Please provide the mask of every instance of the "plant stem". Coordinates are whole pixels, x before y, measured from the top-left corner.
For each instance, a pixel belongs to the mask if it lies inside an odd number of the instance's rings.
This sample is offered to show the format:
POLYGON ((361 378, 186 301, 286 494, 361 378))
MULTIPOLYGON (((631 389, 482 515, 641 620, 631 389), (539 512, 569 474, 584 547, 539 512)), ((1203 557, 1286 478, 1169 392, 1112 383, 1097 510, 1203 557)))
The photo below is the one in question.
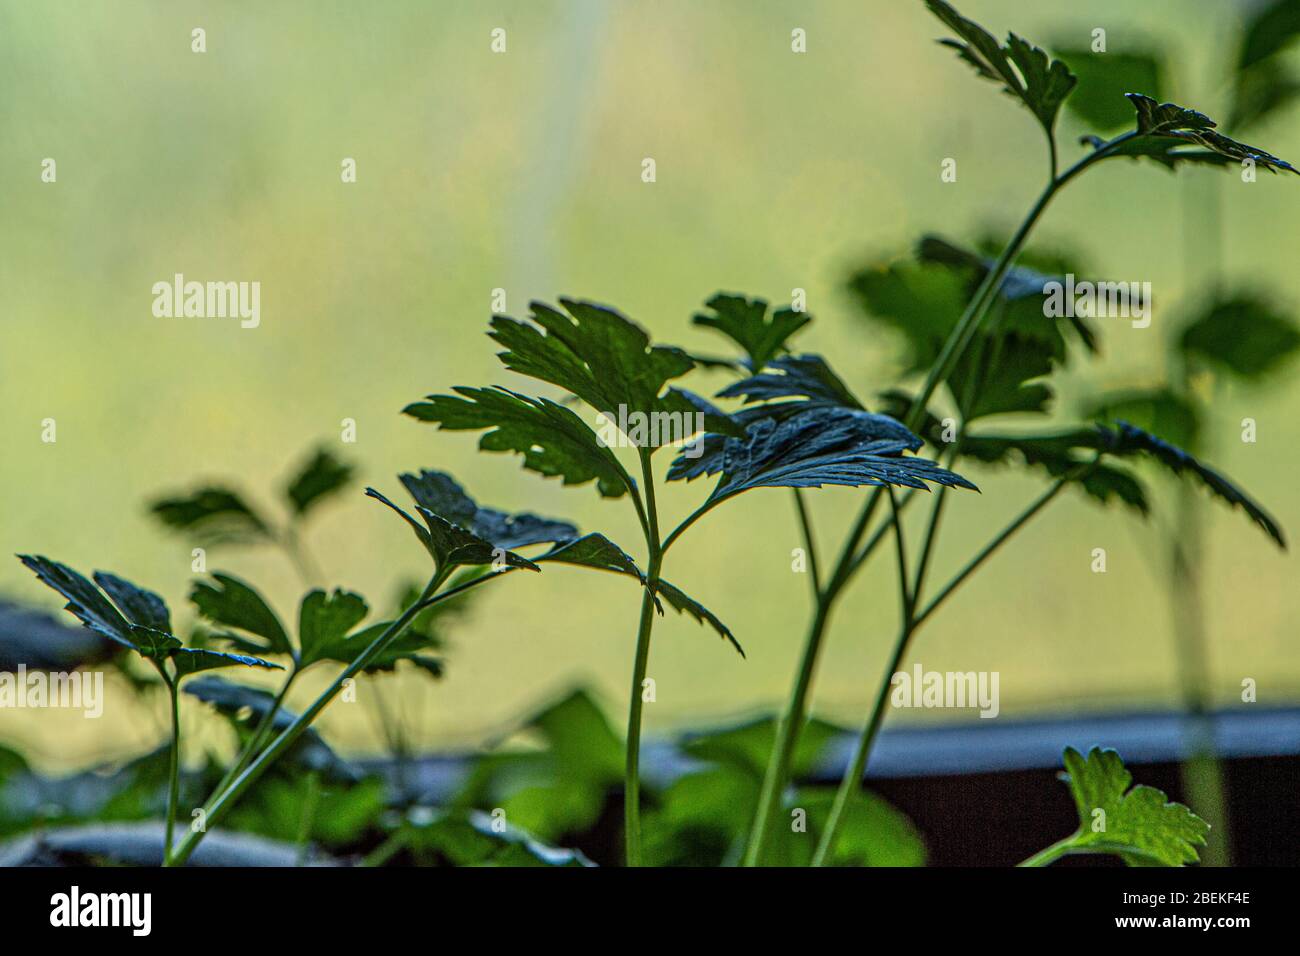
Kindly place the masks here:
MULTIPOLYGON (((908 574, 903 531, 893 490, 889 489, 897 551, 898 578, 900 593, 900 615, 903 620, 900 637, 896 643, 892 659, 886 670, 884 681, 852 762, 844 774, 829 815, 811 862, 814 867, 822 867, 831 856, 849 803, 859 787, 876 733, 882 720, 893 675, 900 665, 912 632, 915 606, 920 594, 913 589, 909 594, 908 574)), ((918 579, 923 575, 923 568, 918 567, 918 579)))
POLYGON ((819 599, 821 592, 821 582, 813 528, 804 498, 800 488, 793 488, 793 494, 801 527, 815 601, 819 599))
POLYGON ((641 866, 639 756, 644 690, 655 610, 655 597, 662 561, 662 550, 659 538, 658 519, 649 449, 641 449, 640 454, 645 487, 648 530, 646 538, 649 554, 646 579, 640 615, 629 703, 624 790, 625 832, 625 854, 627 867, 641 866))
POLYGON ((342 689, 345 683, 355 677, 389 646, 424 608, 450 598, 470 588, 509 574, 508 570, 490 573, 438 594, 434 593, 448 575, 442 571, 435 573, 417 601, 409 607, 342 671, 332 684, 248 766, 224 792, 211 798, 204 808, 205 829, 199 831, 191 831, 181 843, 170 861, 170 865, 183 865, 207 832, 280 755, 289 748, 342 689))
POLYGON ((1060 478, 978 552, 943 588, 938 595, 914 619, 914 629, 920 627, 959 586, 1011 537, 1053 499, 1070 482, 1080 477, 1082 473, 1077 470, 1060 478))
MULTIPOLYGON (((865 561, 866 553, 860 559, 855 554, 881 495, 879 488, 868 500, 845 543, 836 566, 815 611, 789 702, 780 722, 743 865, 755 866, 761 859, 770 824, 787 780, 796 738, 806 717, 807 696, 830 612, 845 584, 865 561)), ((986 315, 991 298, 1020 251, 1032 229, 1059 189, 1095 163, 1112 154, 1116 148, 1139 134, 1130 131, 1102 145, 1049 182, 1006 247, 982 281, 944 345, 910 409, 905 424, 914 431, 922 421, 930 398, 951 372, 986 315)))
POLYGON ((171 861, 175 824, 179 800, 179 746, 180 736, 178 690, 178 678, 173 678, 163 673, 169 691, 172 729, 170 750, 168 798, 163 860, 165 866, 171 861))
MULTIPOLYGON (((876 739, 883 721, 893 677, 902 665, 913 635, 946 598, 1004 543, 1044 507, 1071 481, 1079 477, 1096 464, 1096 459, 1059 479, 984 547, 944 588, 919 615, 915 614, 915 602, 919 602, 919 592, 913 592, 913 604, 904 618, 891 658, 878 691, 871 714, 860 736, 854 757, 844 775, 812 862, 812 866, 821 866, 831 858, 849 802, 860 786, 876 739)), ((918 581, 924 576, 924 566, 920 566, 917 573, 918 581)))
POLYGON ((222 793, 250 762, 269 735, 274 725, 274 718, 280 709, 290 687, 299 673, 295 664, 290 670, 284 683, 276 695, 269 710, 258 724, 248 741, 219 783, 212 792, 213 797, 222 793))
POLYGON ((1077 832, 1047 847, 1020 863, 1017 867, 1043 867, 1069 854, 1074 848, 1074 841, 1079 837, 1077 832))
POLYGON ((303 866, 307 857, 310 838, 318 803, 320 787, 320 771, 312 770, 307 775, 306 779, 307 791, 304 798, 300 821, 295 862, 295 866, 303 866))

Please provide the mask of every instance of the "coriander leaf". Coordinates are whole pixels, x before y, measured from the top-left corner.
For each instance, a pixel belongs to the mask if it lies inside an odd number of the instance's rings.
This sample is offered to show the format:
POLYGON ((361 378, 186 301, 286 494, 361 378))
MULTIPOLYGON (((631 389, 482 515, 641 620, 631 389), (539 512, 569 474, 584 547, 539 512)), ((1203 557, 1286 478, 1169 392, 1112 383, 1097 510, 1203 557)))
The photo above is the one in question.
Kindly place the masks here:
POLYGON ((1084 404, 1082 412, 1084 418, 1095 421, 1127 421, 1180 447, 1193 452, 1197 448, 1202 427, 1199 407, 1182 394, 1165 385, 1152 388, 1119 390, 1101 395, 1084 404))
POLYGON ((19 554, 18 558, 27 567, 34 572, 39 580, 59 593, 68 601, 64 608, 76 617, 88 628, 116 642, 134 650, 139 649, 132 632, 132 625, 89 580, 70 567, 41 556, 19 554))
POLYGON ((1113 429, 1099 425, 1106 453, 1118 456, 1148 454, 1176 474, 1190 473, 1196 477, 1218 497, 1233 506, 1241 506, 1250 518, 1257 524, 1285 551, 1286 543, 1282 530, 1275 520, 1245 492, 1223 475, 1182 449, 1124 421, 1118 421, 1113 429))
POLYGON ((862 409, 862 405, 821 356, 809 354, 783 356, 768 363, 768 369, 735 382, 718 393, 723 398, 742 398, 746 405, 783 398, 802 398, 814 403, 862 409))
POLYGON ((212 669, 235 666, 258 667, 268 669, 284 669, 281 665, 248 655, 202 649, 178 647, 171 649, 169 655, 176 666, 177 678, 212 669))
MULTIPOLYGON (((622 574, 636 578, 645 587, 647 579, 632 557, 610 539, 598 533, 591 533, 561 544, 536 559, 538 563, 551 562, 580 566, 622 574)), ((662 615, 662 608, 657 599, 661 597, 678 612, 687 614, 702 624, 706 623, 744 657, 743 649, 729 628, 709 610, 667 580, 659 579, 656 590, 656 606, 662 615)))
POLYGON ((930 11, 956 33, 961 40, 945 39, 940 43, 955 49, 960 57, 975 69, 980 76, 1002 84, 1006 92, 1022 101, 1036 117, 1050 136, 1061 105, 1071 93, 1077 81, 1066 65, 1058 60, 1050 60, 1045 52, 1013 33, 1009 33, 1006 45, 1000 45, 994 37, 976 23, 962 16, 944 0, 925 0, 930 11))
POLYGON ((444 472, 422 470, 418 476, 408 473, 400 475, 399 479, 418 505, 454 524, 468 530, 497 547, 516 548, 534 544, 556 542, 576 536, 577 528, 565 521, 543 518, 531 513, 510 514, 494 509, 479 506, 450 475, 444 472))
POLYGON ((438 423, 441 428, 451 430, 488 430, 478 445, 484 451, 512 451, 524 455, 524 467, 548 477, 560 476, 565 484, 584 484, 595 479, 598 492, 605 497, 621 497, 634 483, 610 448, 570 409, 544 398, 532 398, 501 388, 478 388, 456 387, 457 396, 432 395, 424 402, 409 404, 403 412, 421 421, 438 423))
POLYGON ((425 471, 420 476, 404 475, 400 478, 417 502, 416 510, 424 522, 423 526, 408 513, 373 488, 366 488, 366 494, 387 506, 407 522, 439 568, 450 568, 463 565, 482 565, 503 561, 507 566, 538 570, 533 562, 505 548, 504 544, 516 540, 531 544, 549 540, 574 530, 570 524, 537 518, 533 515, 512 516, 490 510, 480 521, 478 507, 447 474, 425 471), (422 499, 430 504, 446 509, 471 524, 478 522, 482 530, 499 536, 501 544, 485 538, 457 524, 419 503, 422 499))
POLYGON ((140 587, 122 578, 106 572, 94 572, 93 580, 113 601, 131 623, 170 634, 171 626, 169 611, 163 599, 156 593, 140 587))
POLYGON ((666 382, 691 370, 695 362, 681 349, 652 345, 645 330, 615 310, 588 302, 561 298, 560 303, 567 315, 540 302, 531 303, 533 325, 502 316, 493 317, 491 337, 507 348, 498 356, 509 370, 561 386, 599 412, 616 417, 621 406, 630 411, 651 412, 657 410, 659 397, 666 382))
POLYGON ((902 455, 921 446, 921 440, 909 432, 901 438, 899 422, 856 409, 816 406, 782 420, 762 419, 749 426, 746 439, 726 439, 719 453, 692 460, 679 456, 668 473, 669 480, 716 474, 722 476, 705 503, 710 506, 749 489, 764 487, 874 486, 893 485, 924 489, 929 482, 978 490, 972 483, 926 459, 902 455))
POLYGON ((1281 314, 1259 298, 1247 296, 1235 296, 1211 304, 1206 312, 1194 320, 1183 332, 1180 343, 1184 352, 1247 380, 1256 380, 1264 377, 1295 356, 1300 347, 1300 330, 1290 316, 1281 314))
POLYGON ((325 448, 318 450, 289 483, 285 492, 297 516, 302 517, 322 499, 344 488, 349 482, 353 474, 353 467, 337 459, 325 448))
POLYGON ((1137 137, 1131 140, 1128 155, 1151 155, 1146 152, 1133 152, 1148 149, 1169 158, 1169 151, 1160 149, 1169 138, 1195 144, 1235 161, 1249 160, 1273 172, 1283 169, 1300 175, 1300 171, 1287 162, 1260 149, 1234 140, 1215 131, 1216 123, 1203 113, 1170 103, 1160 103, 1144 94, 1126 93, 1137 113, 1137 137))
POLYGON ((189 495, 162 499, 151 505, 150 510, 162 523, 173 530, 182 531, 210 544, 230 544, 269 539, 273 536, 269 526, 236 492, 220 487, 212 486, 199 489, 189 495))
POLYGON ((234 635, 225 636, 244 649, 273 654, 294 655, 293 646, 279 618, 258 592, 245 582, 231 575, 218 572, 212 574, 213 583, 195 582, 189 598, 204 617, 214 622, 260 637, 264 641, 256 642, 234 635))
POLYGON ((776 310, 768 316, 768 303, 761 299, 748 299, 741 295, 718 293, 705 304, 712 314, 696 314, 692 320, 694 324, 715 329, 730 338, 746 352, 749 369, 757 372, 788 347, 787 340, 811 320, 811 316, 786 308, 776 310))
POLYGON ((1199 861, 1198 847, 1204 846, 1210 826, 1184 805, 1170 802, 1162 791, 1142 784, 1129 790, 1133 778, 1115 750, 1093 747, 1086 758, 1072 747, 1064 751, 1065 772, 1060 775, 1070 788, 1080 817, 1080 829, 1071 842, 1078 852, 1115 853, 1131 865, 1181 866, 1199 861))
POLYGON ((366 601, 358 594, 337 589, 329 596, 323 590, 315 589, 304 596, 300 605, 298 634, 303 667, 327 656, 331 648, 345 639, 349 631, 364 619, 369 610, 366 601))

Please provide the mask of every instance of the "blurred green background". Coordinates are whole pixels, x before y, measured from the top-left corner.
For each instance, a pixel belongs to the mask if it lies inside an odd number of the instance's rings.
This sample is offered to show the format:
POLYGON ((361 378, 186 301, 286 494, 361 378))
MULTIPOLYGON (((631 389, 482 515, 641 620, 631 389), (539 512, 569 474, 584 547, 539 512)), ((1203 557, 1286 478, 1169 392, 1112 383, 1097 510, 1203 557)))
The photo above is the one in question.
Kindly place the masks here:
MULTIPOLYGON (((485 331, 494 287, 507 290, 509 314, 521 316, 529 299, 573 295, 613 304, 664 340, 709 353, 726 347, 688 319, 719 288, 786 302, 799 286, 816 321, 799 346, 825 353, 862 396, 895 384, 897 344, 862 322, 843 285, 852 269, 934 230, 960 241, 1015 226, 1041 187, 1046 153, 1031 116, 932 42, 943 31, 917 0, 558 2, 3 3, 0 9, 0 536, 4 552, 38 551, 86 571, 103 566, 159 590, 186 615, 191 546, 157 529, 145 501, 211 479, 234 479, 269 510, 285 477, 318 441, 359 466, 361 481, 394 492, 399 470, 449 469, 483 504, 567 517, 629 546, 640 538, 630 506, 525 473, 513 458, 475 454, 475 435, 438 433, 398 414, 405 403, 456 384, 521 384, 498 365, 485 331), (153 317, 151 285, 179 271, 194 280, 260 281, 262 324, 153 317), (958 183, 939 182, 943 158, 958 159, 958 183), (357 159, 358 182, 340 183, 342 158, 357 159), (339 443, 342 419, 356 419, 357 444, 339 443), (807 30, 808 53, 791 54, 790 31, 807 30), (493 28, 507 29, 507 54, 488 49, 493 28), (57 184, 39 181, 44 157, 57 159, 57 184), (207 29, 207 53, 190 52, 193 27, 207 29), (57 419, 57 444, 41 443, 42 419, 57 419), (641 182, 642 158, 657 160, 657 183, 641 182)), ((1009 546, 918 639, 911 659, 935 670, 1000 670, 1003 715, 1175 704, 1177 687, 1157 531, 1070 493, 1009 546), (1094 547, 1108 549, 1108 574, 1089 572, 1094 547)), ((417 746, 475 745, 526 707, 580 681, 622 710, 639 602, 625 580, 557 568, 486 593, 455 635, 446 681, 392 676, 417 746)), ((768 490, 715 513, 674 551, 668 574, 724 618, 747 648, 747 661, 691 621, 670 614, 657 628, 650 667, 658 698, 645 712, 649 734, 774 705, 785 696, 804 631, 809 587, 789 566, 799 539, 790 494, 768 490)), ((1153 283, 1157 310, 1150 330, 1102 319, 1103 358, 1075 363, 1061 383, 1061 412, 1104 388, 1164 380, 1164 334, 1205 279, 1188 266, 1213 246, 1196 205, 1214 171, 1169 172, 1117 160, 1089 173, 1060 196, 1030 245, 1074 251, 1097 275, 1153 283)), ((1207 500, 1207 620, 1217 701, 1235 703, 1243 677, 1257 679, 1262 704, 1300 697, 1297 567, 1244 519, 1207 500)), ((1044 45, 1081 47, 1103 26, 1115 51, 1156 39, 1173 61, 1164 96, 1224 117, 1226 64, 1238 39, 1239 5, 1206 0, 1023 3, 967 0, 960 9, 1001 35, 1010 27, 1044 45)), ((1285 376, 1269 390, 1224 389, 1211 422, 1212 458, 1299 534, 1300 386, 1285 376), (1258 420, 1258 444, 1239 441, 1244 416, 1258 420)), ((1294 246, 1300 182, 1265 175, 1252 184, 1222 175, 1222 279, 1300 303, 1294 246)), ((397 580, 423 571, 421 555, 403 527, 356 488, 314 517, 306 539, 333 584, 358 589, 386 611, 397 580)), ((839 608, 816 688, 819 714, 856 722, 876 685, 897 625, 892 568, 881 560, 839 608)), ((65 766, 133 752, 158 739, 162 726, 138 720, 124 692, 97 722, 73 713, 0 711, 0 740, 23 747, 38 765, 65 766)), ((1036 478, 970 470, 984 493, 954 498, 933 580, 943 579, 1043 486, 1036 478)), ((219 552, 208 563, 256 581, 291 619, 300 584, 277 553, 219 552)), ((864 493, 840 490, 811 496, 824 539, 841 536, 864 493)), ((334 705, 321 728, 344 751, 377 747, 374 725, 334 705)), ((57 608, 50 595, 13 559, 0 562, 0 594, 57 608)), ((1286 158, 1300 155, 1294 110, 1245 137, 1286 158)), ((706 491, 673 485, 660 501, 674 525, 706 491)), ((1067 162, 1084 127, 1068 114, 1059 133, 1067 162)), ((918 714, 914 719, 975 720, 973 712, 918 714)), ((728 379, 703 375, 693 385, 708 392, 728 379)))

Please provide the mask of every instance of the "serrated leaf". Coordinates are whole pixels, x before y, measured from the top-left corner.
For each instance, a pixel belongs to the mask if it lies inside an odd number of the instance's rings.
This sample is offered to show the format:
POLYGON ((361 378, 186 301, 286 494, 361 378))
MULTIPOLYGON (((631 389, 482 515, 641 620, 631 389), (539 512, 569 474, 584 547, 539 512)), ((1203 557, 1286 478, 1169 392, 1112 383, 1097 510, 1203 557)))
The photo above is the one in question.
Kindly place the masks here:
POLYGON ((920 447, 922 441, 908 431, 906 437, 899 437, 900 424, 891 419, 854 409, 816 406, 779 421, 768 418, 750 424, 746 439, 726 439, 719 454, 694 460, 678 458, 668 473, 669 480, 718 473, 722 476, 707 500, 713 503, 759 487, 883 486, 892 485, 925 489, 928 482, 977 490, 972 483, 929 460, 902 454, 920 447))
MULTIPOLYGON (((742 398, 745 405, 787 398, 795 398, 818 404, 863 409, 862 405, 821 356, 812 354, 782 356, 769 362, 767 370, 741 379, 720 391, 717 396, 727 398, 742 398)), ((790 406, 795 411, 799 406, 790 406)))
POLYGON ((1083 404, 1081 413, 1084 418, 1096 421, 1127 421, 1150 433, 1161 435, 1165 440, 1190 451, 1196 451, 1202 427, 1200 409, 1182 394, 1166 386, 1158 386, 1153 388, 1123 389, 1101 395, 1083 404))
POLYGON ((419 475, 403 474, 398 477, 418 506, 466 530, 500 548, 514 548, 569 539, 577 534, 577 528, 569 522, 545 518, 527 512, 514 514, 479 506, 450 475, 444 472, 422 470, 419 475))
POLYGON ((786 307, 768 314, 768 303, 761 299, 750 299, 736 294, 718 293, 705 304, 712 314, 703 313, 695 315, 692 320, 694 324, 715 329, 730 338, 745 351, 749 368, 753 371, 760 370, 788 347, 788 340, 811 320, 811 316, 786 307))
POLYGON ((1206 312, 1191 322, 1183 332, 1180 343, 1183 351, 1247 380, 1261 379, 1295 356, 1300 347, 1300 330, 1290 317, 1282 314, 1260 299, 1247 296, 1236 296, 1212 303, 1206 312))
POLYGON ((1005 47, 979 25, 961 15, 945 0, 925 0, 930 11, 956 33, 960 40, 945 39, 940 42, 957 50, 959 56, 976 70, 980 76, 1001 83, 1006 92, 1022 101, 1036 117, 1050 136, 1061 105, 1074 89, 1077 80, 1065 64, 1058 60, 1051 60, 1045 52, 1013 33, 1009 34, 1005 47))
POLYGON ((165 601, 156 593, 140 587, 120 577, 106 572, 99 571, 94 573, 94 581, 113 601, 131 623, 169 634, 171 630, 170 614, 165 601))
POLYGON ((268 525, 235 491, 217 486, 200 488, 189 495, 162 499, 151 505, 150 510, 164 525, 212 545, 242 543, 254 540, 268 540, 273 536, 268 525))
POLYGON ((210 669, 238 666, 257 667, 267 669, 283 669, 282 665, 248 655, 204 649, 178 647, 170 650, 169 655, 175 666, 178 678, 210 669))
POLYGON ((103 572, 96 572, 95 578, 119 607, 114 607, 90 581, 71 568, 40 556, 19 555, 20 560, 44 582, 68 599, 66 608, 88 627, 135 651, 160 666, 168 659, 173 660, 178 678, 212 667, 240 665, 276 668, 280 666, 254 657, 183 647, 182 642, 166 630, 152 625, 170 622, 167 608, 161 597, 118 576, 103 572))
MULTIPOLYGON (((1062 327, 1069 325, 1089 349, 1095 351, 1095 333, 1083 320, 1047 317, 1044 307, 1048 284, 1055 278, 1020 266, 1011 270, 1002 283, 982 331, 973 338, 948 375, 946 385, 965 422, 996 414, 1022 412, 1045 413, 1054 393, 1043 379, 1066 361, 1067 347, 1062 327)), ((865 267, 852 277, 849 285, 869 319, 882 322, 901 333, 906 344, 905 368, 909 373, 931 368, 955 328, 968 301, 992 263, 939 237, 927 236, 917 247, 918 263, 895 263, 865 267)))
POLYGON ((67 600, 65 608, 82 622, 84 626, 116 642, 134 650, 138 649, 130 623, 89 580, 70 567, 42 556, 19 554, 18 559, 35 574, 39 580, 59 593, 67 600))
POLYGON ((1145 94, 1126 93, 1137 113, 1137 131, 1140 135, 1133 140, 1124 155, 1151 155, 1151 153, 1138 151, 1148 148, 1168 158, 1169 151, 1163 149, 1163 141, 1172 138, 1201 146, 1213 152, 1238 162, 1248 159, 1272 172, 1282 169, 1300 175, 1300 171, 1287 162, 1259 148, 1236 141, 1215 131, 1216 123, 1203 113, 1171 103, 1160 103, 1145 94))
POLYGON ((288 484, 285 492, 297 516, 302 517, 321 500, 339 491, 350 482, 353 472, 352 466, 339 460, 326 449, 322 448, 317 451, 288 484))
MULTIPOLYGON (((538 563, 550 562, 568 564, 617 573, 633 577, 645 586, 648 579, 632 557, 611 540, 598 533, 591 533, 561 544, 536 559, 538 563)), ((679 613, 687 614, 702 624, 707 624, 721 637, 726 640, 744 657, 744 650, 728 627, 707 608, 668 581, 660 579, 656 589, 656 607, 663 613, 658 597, 662 598, 679 613)))
MULTIPOLYGON (((502 562, 511 567, 538 570, 533 562, 512 551, 506 550, 418 504, 415 509, 424 522, 423 526, 408 513, 373 488, 366 488, 366 494, 390 508, 407 522, 439 568, 445 569, 466 565, 483 565, 502 562)), ((505 528, 507 533, 513 529, 505 528)))
POLYGON ((240 637, 236 641, 242 648, 259 652, 294 656, 293 646, 279 618, 258 592, 247 583, 231 575, 217 572, 212 574, 213 583, 200 581, 194 584, 190 598, 200 613, 210 621, 262 638, 260 642, 240 637))
POLYGON ((408 405, 403 412, 421 421, 438 423, 441 428, 451 430, 488 430, 479 443, 481 451, 511 451, 524 455, 524 467, 548 477, 559 476, 566 485, 596 481, 598 492, 605 497, 621 497, 634 484, 612 451, 572 410, 544 398, 532 398, 501 388, 478 388, 456 387, 457 396, 430 395, 426 401, 408 405))
POLYGON ((1142 784, 1129 790, 1133 778, 1116 751, 1094 747, 1086 758, 1072 747, 1064 751, 1065 772, 1060 776, 1070 787, 1080 817, 1080 830, 1072 842, 1079 850, 1115 853, 1132 865, 1180 866, 1199 861, 1199 847, 1204 846, 1210 826, 1184 805, 1170 802, 1162 791, 1142 784), (1097 810, 1104 812, 1104 830, 1094 833, 1094 825, 1102 820, 1097 810))
POLYGON ((344 640, 350 631, 365 618, 369 609, 365 599, 359 594, 338 589, 327 595, 323 590, 315 589, 306 594, 300 604, 298 635, 303 667, 324 658, 333 647, 344 640))
POLYGON ((1286 542, 1281 528, 1268 512, 1228 478, 1180 448, 1127 422, 1119 421, 1114 428, 1100 427, 1107 453, 1119 456, 1148 454, 1176 474, 1191 473, 1214 494, 1232 506, 1238 506, 1282 548, 1286 549, 1286 542))
MULTIPOLYGON (((1082 427, 1046 433, 1014 435, 970 434, 963 437, 960 449, 960 455, 991 465, 1003 465, 1018 462, 1026 466, 1041 468, 1054 478, 1060 478, 1089 462, 1101 444, 1096 428, 1082 427)), ((1113 465, 1098 463, 1074 480, 1090 496, 1104 505, 1117 501, 1146 516, 1150 508, 1145 487, 1130 471, 1113 465)))
POLYGON ((618 420, 620 411, 650 414, 662 410, 658 402, 667 382, 693 369, 694 361, 682 349, 651 345, 647 332, 616 310, 585 301, 560 299, 564 313, 539 302, 532 302, 531 324, 501 316, 493 317, 491 337, 507 348, 498 356, 509 370, 560 386, 608 417, 618 420))

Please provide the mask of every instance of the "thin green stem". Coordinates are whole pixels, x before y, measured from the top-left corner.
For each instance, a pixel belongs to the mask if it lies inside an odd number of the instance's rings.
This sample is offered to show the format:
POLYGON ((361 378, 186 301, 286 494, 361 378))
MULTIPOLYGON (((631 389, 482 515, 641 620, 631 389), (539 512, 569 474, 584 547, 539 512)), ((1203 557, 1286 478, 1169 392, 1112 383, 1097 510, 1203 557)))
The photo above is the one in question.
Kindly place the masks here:
POLYGON ((943 603, 966 580, 1011 537, 1064 489, 1068 483, 1080 477, 1080 473, 1076 471, 1059 479, 978 552, 941 590, 937 596, 915 617, 914 627, 919 628, 943 603))
POLYGON ((274 721, 291 686, 298 674, 296 663, 290 670, 284 683, 276 695, 268 711, 261 720, 235 760, 212 792, 212 796, 216 796, 223 792, 230 784, 246 767, 269 736, 274 725, 274 721))
MULTIPOLYGON (((780 722, 744 860, 745 865, 752 866, 761 860, 770 825, 788 778, 795 741, 806 717, 807 697, 830 612, 845 584, 866 560, 857 558, 857 550, 882 493, 878 490, 870 496, 843 547, 836 566, 815 611, 789 701, 780 722)), ((905 424, 914 431, 923 420, 927 405, 940 383, 946 380, 987 314, 989 301, 1018 255, 1034 226, 1058 190, 1093 164, 1112 154, 1121 144, 1137 136, 1136 132, 1122 135, 1102 145, 1049 182, 993 267, 989 270, 952 331, 910 409, 905 424)))
POLYGON ((1043 867, 1071 853, 1075 849, 1074 842, 1080 834, 1077 832, 1047 847, 1020 863, 1017 867, 1043 867))
POLYGON ((307 775, 306 782, 306 793, 304 797, 297 836, 295 866, 303 866, 306 861, 320 793, 320 772, 312 769, 307 775))
POLYGON ((793 494, 800 523, 811 580, 814 600, 820 599, 821 591, 821 582, 813 527, 804 497, 800 488, 793 488, 793 494))
POLYGON ((898 501, 893 488, 889 487, 887 491, 891 507, 892 523, 896 545, 896 553, 900 602, 900 612, 906 621, 911 619, 915 595, 909 585, 909 575, 904 532, 901 524, 898 501))
POLYGON ((649 554, 646 578, 641 608, 630 694, 626 749, 624 801, 625 819, 625 853, 627 866, 633 867, 641 866, 639 757, 644 691, 655 611, 656 593, 662 561, 662 550, 659 539, 658 518, 649 450, 642 449, 640 454, 646 491, 648 526, 647 543, 649 554))
POLYGON ((506 571, 487 574, 438 594, 433 594, 446 578, 446 573, 440 570, 431 579, 419 599, 409 607, 342 671, 336 679, 252 762, 224 792, 211 798, 204 808, 205 828, 191 832, 180 844, 171 861, 172 866, 184 864, 210 828, 214 826, 243 794, 306 730, 319 714, 338 694, 347 682, 355 678, 402 633, 420 611, 426 607, 447 599, 469 588, 506 575, 506 571))
MULTIPOLYGON (((829 817, 814 855, 812 865, 821 866, 831 859, 849 803, 861 785, 876 738, 883 723, 893 677, 902 665, 912 638, 924 622, 950 594, 1004 543, 1059 493, 1069 481, 1074 480, 1095 465, 1095 461, 1064 476, 1055 483, 997 535, 957 574, 934 600, 918 616, 913 605, 905 616, 870 715, 859 738, 854 757, 844 775, 829 817)), ((918 579, 923 578, 924 566, 918 568, 918 579)))
POLYGON ((178 690, 178 678, 171 677, 164 673, 164 678, 169 692, 172 730, 171 735, 167 813, 164 844, 164 866, 171 860, 173 847, 174 833, 179 801, 179 754, 180 736, 178 690))

